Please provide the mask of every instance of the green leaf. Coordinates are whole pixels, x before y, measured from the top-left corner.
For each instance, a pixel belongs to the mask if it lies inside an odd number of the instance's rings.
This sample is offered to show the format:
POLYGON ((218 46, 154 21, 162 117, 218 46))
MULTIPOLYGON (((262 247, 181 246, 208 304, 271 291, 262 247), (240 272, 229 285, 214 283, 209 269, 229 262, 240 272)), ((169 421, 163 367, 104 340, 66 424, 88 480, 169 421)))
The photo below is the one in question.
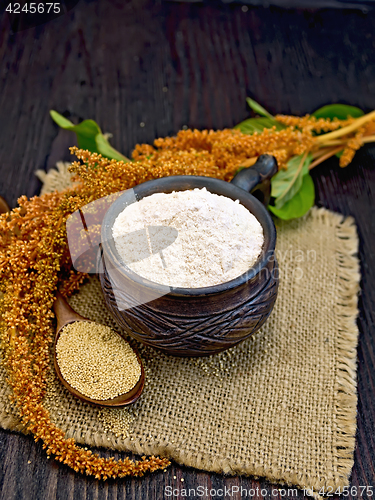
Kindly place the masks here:
POLYGON ((274 206, 269 205, 268 208, 271 212, 281 219, 286 220, 297 218, 302 216, 313 206, 315 197, 315 190, 313 181, 309 173, 303 177, 303 178, 301 187, 297 193, 279 209, 274 206))
POLYGON ((274 120, 274 117, 264 108, 258 103, 252 99, 250 98, 246 98, 246 100, 249 106, 253 111, 261 116, 267 117, 273 120, 274 120))
POLYGON ((348 116, 355 118, 359 117, 364 115, 364 112, 360 108, 348 105, 340 104, 333 104, 327 105, 322 107, 315 111, 312 115, 318 119, 321 118, 331 118, 329 119, 337 118, 341 120, 344 120, 348 118, 348 116))
POLYGON ((53 110, 51 110, 50 113, 53 120, 63 129, 72 131, 76 133, 77 137, 78 146, 82 149, 88 150, 93 153, 100 153, 97 146, 96 141, 96 136, 101 133, 100 127, 92 120, 85 120, 76 126, 72 122, 53 110))
POLYGON ((68 129, 71 127, 74 127, 74 125, 71 121, 67 119, 63 116, 57 112, 53 110, 50 110, 50 114, 52 118, 61 128, 68 129))
POLYGON ((77 136, 78 147, 85 150, 88 150, 93 153, 99 153, 108 158, 125 161, 129 161, 128 159, 110 145, 107 138, 103 135, 99 126, 94 120, 83 120, 80 124, 76 125, 55 111, 51 109, 50 114, 52 118, 61 128, 75 132, 77 136))
POLYGON ((107 138, 102 134, 98 134, 96 137, 96 144, 98 149, 102 155, 112 159, 121 160, 125 162, 131 161, 111 146, 107 138))
POLYGON ((239 129, 242 133, 247 134, 252 134, 255 132, 261 133, 266 128, 272 128, 274 125, 276 128, 276 130, 281 130, 285 128, 283 125, 274 120, 268 118, 262 117, 260 118, 251 118, 244 121, 234 127, 234 128, 239 129))
POLYGON ((92 120, 85 120, 79 124, 74 126, 69 129, 76 133, 77 137, 78 146, 82 149, 86 149, 92 152, 100 153, 97 147, 95 137, 101 133, 99 126, 92 120))
POLYGON ((308 168, 312 160, 312 156, 309 153, 304 160, 304 155, 299 155, 290 159, 287 164, 287 170, 279 170, 271 180, 271 195, 275 200, 275 206, 277 209, 281 209, 285 203, 289 201, 300 189, 304 178, 309 172, 308 168))

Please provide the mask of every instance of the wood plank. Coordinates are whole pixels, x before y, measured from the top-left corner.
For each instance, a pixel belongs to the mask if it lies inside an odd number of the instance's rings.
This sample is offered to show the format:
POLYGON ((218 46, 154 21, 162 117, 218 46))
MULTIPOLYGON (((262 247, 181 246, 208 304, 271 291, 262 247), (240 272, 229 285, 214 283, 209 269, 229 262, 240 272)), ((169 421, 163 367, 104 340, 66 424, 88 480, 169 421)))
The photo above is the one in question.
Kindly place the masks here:
MULTIPOLYGON (((182 126, 215 128, 230 127, 247 117, 246 96, 254 97, 272 112, 304 114, 330 102, 344 102, 357 105, 367 111, 374 109, 375 69, 373 55, 374 11, 366 15, 357 11, 331 10, 314 11, 251 7, 246 12, 238 5, 168 3, 139 0, 113 2, 81 0, 70 12, 47 24, 12 34, 6 15, 0 19, 0 191, 13 207, 21 194, 35 195, 41 186, 32 173, 38 168, 49 168, 59 159, 70 160, 68 149, 74 136, 58 130, 49 117, 49 109, 55 109, 74 119, 95 118, 104 131, 113 133, 112 145, 128 155, 137 142, 151 142, 157 137, 176 133, 182 126)), ((335 158, 314 170, 313 174, 317 189, 317 204, 356 217, 359 232, 362 279, 359 325, 361 334, 358 351, 358 431, 352 485, 374 485, 375 440, 374 435, 375 407, 374 262, 375 216, 374 195, 375 189, 374 146, 365 146, 348 169, 340 169, 335 158)), ((225 487, 267 488, 268 498, 283 498, 272 494, 272 486, 265 481, 239 477, 229 478, 174 465, 164 473, 158 473, 142 479, 129 479, 104 483, 78 475, 66 467, 47 459, 40 444, 35 444, 31 437, 0 431, 0 486, 2 498, 149 499, 163 498, 166 486, 194 488, 201 486, 218 490, 225 487)), ((230 498, 240 499, 239 493, 230 498)), ((297 498, 304 498, 300 491, 297 498)))

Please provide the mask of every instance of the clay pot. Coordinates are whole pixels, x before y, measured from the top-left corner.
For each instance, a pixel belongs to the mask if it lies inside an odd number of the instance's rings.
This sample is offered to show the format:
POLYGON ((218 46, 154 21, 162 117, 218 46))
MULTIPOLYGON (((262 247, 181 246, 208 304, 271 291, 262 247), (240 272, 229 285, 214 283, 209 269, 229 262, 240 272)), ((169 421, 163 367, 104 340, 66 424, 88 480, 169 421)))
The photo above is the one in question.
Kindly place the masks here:
POLYGON ((272 220, 264 205, 250 191, 262 198, 263 203, 269 203, 270 179, 277 170, 276 160, 268 155, 262 155, 254 166, 243 170, 229 183, 213 178, 194 176, 181 176, 167 177, 143 183, 135 187, 131 197, 127 191, 114 201, 105 215, 102 225, 102 267, 99 275, 106 305, 119 326, 140 342, 169 354, 179 356, 206 356, 225 350, 246 339, 260 328, 269 317, 276 299, 278 286, 278 268, 275 256, 276 231, 272 220), (154 283, 136 274, 123 263, 116 249, 112 235, 112 227, 117 216, 130 203, 156 193, 178 191, 203 187, 213 193, 238 200, 258 219, 264 230, 264 245, 256 264, 244 274, 228 282, 213 286, 200 288, 172 288, 154 283))

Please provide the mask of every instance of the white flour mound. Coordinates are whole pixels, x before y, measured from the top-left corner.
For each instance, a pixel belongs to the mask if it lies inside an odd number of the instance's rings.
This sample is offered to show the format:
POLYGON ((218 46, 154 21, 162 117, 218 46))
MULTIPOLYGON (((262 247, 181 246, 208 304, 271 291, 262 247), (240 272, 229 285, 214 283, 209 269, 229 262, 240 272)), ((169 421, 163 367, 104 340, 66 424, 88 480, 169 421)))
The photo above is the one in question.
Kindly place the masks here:
POLYGON ((113 233, 116 249, 127 266, 141 276, 153 282, 174 287, 195 288, 217 285, 231 280, 241 275, 253 266, 261 252, 264 241, 262 225, 238 200, 234 201, 226 197, 210 193, 205 188, 192 190, 173 192, 169 194, 160 193, 154 194, 128 206, 117 217, 113 226, 113 233))

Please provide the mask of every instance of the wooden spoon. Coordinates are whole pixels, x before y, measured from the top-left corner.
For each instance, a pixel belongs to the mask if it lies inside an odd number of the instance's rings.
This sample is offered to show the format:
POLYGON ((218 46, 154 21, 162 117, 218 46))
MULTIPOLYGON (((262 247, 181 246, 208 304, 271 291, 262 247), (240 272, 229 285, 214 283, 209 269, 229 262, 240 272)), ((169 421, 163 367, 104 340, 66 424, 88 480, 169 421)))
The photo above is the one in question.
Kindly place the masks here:
POLYGON ((60 334, 62 330, 66 325, 77 321, 94 322, 81 316, 72 309, 61 294, 57 291, 56 299, 53 307, 57 318, 57 323, 54 347, 54 366, 58 377, 65 388, 75 396, 83 401, 95 405, 109 407, 121 407, 129 405, 137 400, 140 396, 143 390, 145 381, 145 375, 143 366, 140 358, 137 352, 134 350, 141 368, 141 375, 139 380, 131 391, 120 395, 112 399, 104 400, 94 400, 84 395, 71 386, 63 377, 57 361, 56 350, 56 345, 60 334))

